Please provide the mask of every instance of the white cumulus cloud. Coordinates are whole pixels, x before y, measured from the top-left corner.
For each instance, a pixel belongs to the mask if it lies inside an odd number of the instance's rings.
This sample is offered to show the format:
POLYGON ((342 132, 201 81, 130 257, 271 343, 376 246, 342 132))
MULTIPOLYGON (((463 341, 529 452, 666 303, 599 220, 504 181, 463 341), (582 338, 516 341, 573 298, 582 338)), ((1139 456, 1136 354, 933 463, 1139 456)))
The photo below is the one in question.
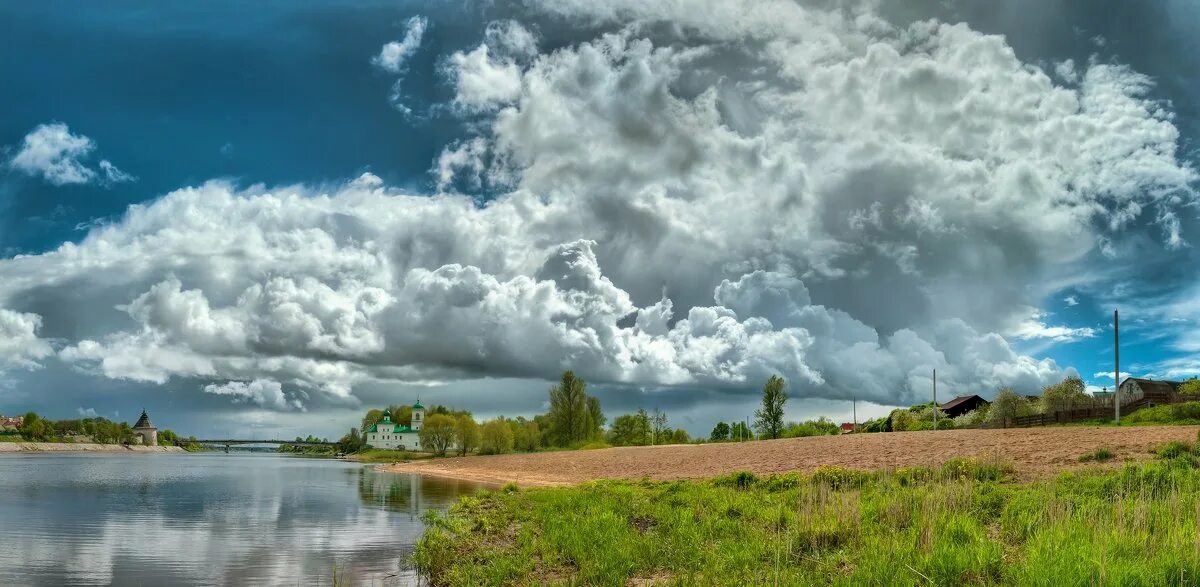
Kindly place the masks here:
POLYGON ((90 167, 84 161, 95 149, 95 143, 88 136, 72 134, 66 124, 56 122, 39 125, 24 137, 19 149, 9 162, 11 167, 31 176, 37 176, 54 185, 83 184, 98 180, 104 183, 119 183, 136 179, 105 160, 99 161, 99 171, 90 167))
POLYGON ((1196 172, 1176 157, 1178 133, 1165 106, 1151 99, 1152 80, 1115 62, 1078 65, 1079 82, 1063 86, 1037 66, 1022 62, 1003 38, 929 20, 899 29, 867 12, 810 10, 790 2, 554 3, 544 9, 587 24, 588 37, 542 52, 511 25, 489 26, 482 44, 445 56, 454 114, 462 115, 471 134, 446 146, 431 172, 439 189, 489 189, 487 199, 456 193, 412 194, 368 174, 342 185, 242 188, 219 180, 177 190, 52 251, 0 261, 0 304, 28 313, 39 295, 47 325, 74 325, 59 357, 99 376, 149 381, 194 380, 206 390, 279 411, 316 401, 349 402, 363 383, 444 381, 491 376, 549 378, 568 367, 594 382, 639 387, 754 389, 770 374, 783 374, 798 397, 858 398, 891 405, 925 397, 932 369, 955 392, 987 392, 1002 384, 1030 390, 1072 371, 1051 361, 1017 353, 1001 334, 1063 342, 1096 334, 1090 329, 1050 325, 1029 310, 1072 283, 1053 277, 1128 236, 1169 249, 1185 238, 1166 212, 1193 204, 1196 172))
POLYGON ((399 74, 406 70, 406 62, 420 46, 428 24, 427 20, 420 16, 415 16, 407 20, 405 34, 402 40, 385 43, 377 55, 372 58, 371 62, 378 67, 390 73, 399 74))

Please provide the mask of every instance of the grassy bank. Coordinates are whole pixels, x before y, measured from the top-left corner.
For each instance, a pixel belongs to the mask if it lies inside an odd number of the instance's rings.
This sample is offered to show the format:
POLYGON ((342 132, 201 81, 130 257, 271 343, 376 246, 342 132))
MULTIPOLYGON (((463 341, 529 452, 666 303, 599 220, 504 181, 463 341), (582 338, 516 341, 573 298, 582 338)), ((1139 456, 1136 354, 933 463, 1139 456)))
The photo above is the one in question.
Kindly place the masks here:
POLYGON ((528 490, 511 487, 464 499, 446 515, 431 515, 429 528, 414 552, 413 563, 436 585, 517 584, 621 584, 937 585, 1140 585, 1191 584, 1200 579, 1200 537, 1197 533, 1200 487, 1199 456, 1187 445, 1172 445, 1158 462, 1065 474, 1054 480, 1021 484, 1012 481, 1007 465, 956 459, 939 469, 915 468, 875 474, 826 467, 811 475, 786 475, 764 478, 743 473, 703 482, 595 482, 576 487, 528 490))
POLYGON ((1122 425, 1143 425, 1154 424, 1177 425, 1191 425, 1200 424, 1200 402, 1186 402, 1184 403, 1170 404, 1141 409, 1122 418, 1122 425))

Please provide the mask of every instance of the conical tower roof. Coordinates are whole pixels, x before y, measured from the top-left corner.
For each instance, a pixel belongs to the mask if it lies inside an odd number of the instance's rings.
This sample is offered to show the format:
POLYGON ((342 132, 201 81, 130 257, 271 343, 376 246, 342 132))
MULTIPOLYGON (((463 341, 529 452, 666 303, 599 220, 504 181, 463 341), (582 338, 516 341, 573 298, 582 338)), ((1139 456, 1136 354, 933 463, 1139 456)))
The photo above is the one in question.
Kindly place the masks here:
POLYGON ((143 410, 142 414, 133 427, 134 429, 143 428, 154 428, 149 419, 146 411, 143 410))

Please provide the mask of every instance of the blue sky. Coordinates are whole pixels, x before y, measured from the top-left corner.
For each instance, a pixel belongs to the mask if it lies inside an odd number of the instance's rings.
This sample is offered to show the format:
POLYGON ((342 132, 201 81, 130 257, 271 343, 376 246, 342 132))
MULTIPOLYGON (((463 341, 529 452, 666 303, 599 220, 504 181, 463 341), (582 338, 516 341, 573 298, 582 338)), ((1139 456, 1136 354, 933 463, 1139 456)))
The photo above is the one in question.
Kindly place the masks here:
POLYGON ((88 411, 131 418, 142 407, 184 432, 340 433, 364 406, 427 397, 487 415, 538 413, 553 374, 569 366, 586 376, 614 415, 641 406, 666 408, 677 424, 702 433, 718 418, 751 412, 764 375, 782 371, 793 384, 792 417, 848 417, 850 396, 886 406, 921 400, 932 367, 947 390, 991 394, 999 384, 1034 390, 1074 369, 1095 387, 1112 383, 1111 310, 1122 308, 1122 371, 1177 379, 1198 372, 1195 167, 1198 130, 1197 11, 1187 3, 925 2, 755 2, 740 8, 697 0, 676 11, 625 3, 220 2, 14 3, 2 6, 0 224, 0 330, 0 414, 34 409, 61 418, 88 411), (837 51, 811 43, 822 35, 838 40, 837 51), (384 64, 388 42, 403 54, 384 64), (410 48, 398 45, 423 23, 410 48))

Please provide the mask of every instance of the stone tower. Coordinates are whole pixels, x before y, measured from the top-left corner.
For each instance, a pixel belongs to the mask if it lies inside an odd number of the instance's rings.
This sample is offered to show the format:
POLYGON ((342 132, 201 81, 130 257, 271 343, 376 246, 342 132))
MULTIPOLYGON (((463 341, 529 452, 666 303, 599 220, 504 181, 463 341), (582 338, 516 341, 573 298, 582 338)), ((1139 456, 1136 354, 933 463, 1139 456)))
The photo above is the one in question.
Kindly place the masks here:
POLYGON ((140 438, 142 444, 148 446, 157 446, 158 442, 157 435, 157 430, 149 420, 147 412, 144 410, 134 426, 133 431, 136 436, 140 438))

